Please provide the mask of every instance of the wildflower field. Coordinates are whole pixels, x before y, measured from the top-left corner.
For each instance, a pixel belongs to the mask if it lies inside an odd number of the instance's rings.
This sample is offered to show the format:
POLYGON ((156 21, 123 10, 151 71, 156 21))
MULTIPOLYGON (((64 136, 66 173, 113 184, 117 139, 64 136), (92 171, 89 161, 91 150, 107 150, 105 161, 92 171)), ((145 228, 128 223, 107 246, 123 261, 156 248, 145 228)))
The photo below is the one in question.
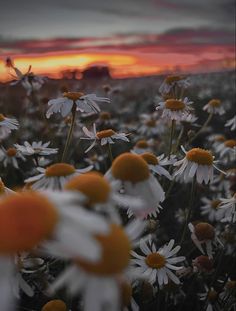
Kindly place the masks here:
POLYGON ((0 83, 0 311, 30 311, 179 311, 184 310, 229 311, 236 310, 236 156, 235 72, 231 71, 188 75, 176 74, 125 79, 73 79, 55 80, 34 75, 31 68, 26 72, 21 72, 9 58, 7 66, 15 77, 14 82, 0 83))

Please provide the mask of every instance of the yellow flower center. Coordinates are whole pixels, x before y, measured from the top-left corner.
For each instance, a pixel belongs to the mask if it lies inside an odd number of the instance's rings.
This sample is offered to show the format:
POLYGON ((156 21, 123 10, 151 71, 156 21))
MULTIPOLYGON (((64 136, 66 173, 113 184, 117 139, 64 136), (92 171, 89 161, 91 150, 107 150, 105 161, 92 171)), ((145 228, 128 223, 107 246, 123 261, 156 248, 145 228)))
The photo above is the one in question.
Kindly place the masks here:
POLYGON ((196 163, 202 165, 207 165, 209 166, 213 164, 213 160, 214 160, 212 155, 211 152, 208 151, 200 148, 194 148, 187 152, 186 157, 188 160, 196 163))
POLYGON ((158 163, 158 159, 153 153, 147 152, 142 154, 141 153, 141 157, 147 162, 147 164, 153 165, 157 165, 158 163))
POLYGON ((76 258, 75 262, 83 269, 88 272, 96 275, 107 276, 121 273, 128 265, 130 260, 130 256, 131 244, 129 239, 122 227, 121 227, 116 224, 112 224, 110 231, 107 235, 95 235, 96 240, 100 243, 102 249, 102 253, 101 258, 98 262, 94 263, 89 262, 79 258, 76 258))
POLYGON ((52 300, 46 303, 41 310, 42 311, 66 311, 68 310, 66 305, 63 301, 58 299, 59 300, 55 299, 57 300, 52 300))
POLYGON ((223 135, 219 135, 215 136, 215 141, 220 142, 224 142, 225 140, 225 136, 223 135))
POLYGON ((136 143, 135 147, 139 148, 144 149, 148 148, 149 146, 146 140, 140 140, 136 143))
POLYGON ((88 199, 88 205, 91 205, 99 203, 106 203, 108 200, 110 193, 111 189, 109 184, 106 180, 100 173, 94 172, 90 172, 75 177, 70 180, 65 186, 66 191, 67 190, 78 191, 84 194, 88 199))
POLYGON ((221 105, 221 101, 218 99, 214 99, 210 100, 208 104, 213 107, 219 107, 221 105))
POLYGON ((96 133, 97 138, 100 139, 110 137, 114 135, 116 133, 111 129, 106 129, 108 130, 103 130, 96 133))
POLYGON ((228 140, 227 139, 224 143, 226 147, 233 148, 236 146, 236 140, 232 139, 228 140))
POLYGON ((0 122, 4 121, 5 119, 4 115, 2 114, 0 114, 0 122))
POLYGON ((84 93, 80 92, 64 92, 63 95, 63 97, 65 97, 71 100, 75 101, 79 99, 83 96, 84 96, 84 93))
POLYGON ((56 177, 67 176, 72 174, 75 173, 76 170, 75 170, 74 166, 70 165, 66 163, 56 163, 46 168, 45 173, 46 176, 49 177, 56 177))
POLYGON ((103 120, 110 120, 111 118, 111 114, 108 112, 101 112, 100 115, 100 119, 103 120))
POLYGON ((124 307, 128 307, 130 305, 132 296, 132 292, 133 292, 131 284, 128 282, 124 281, 123 283, 122 281, 121 288, 121 298, 122 306, 124 307))
POLYGON ((156 120, 152 119, 151 119, 147 121, 146 120, 146 124, 145 122, 146 126, 151 127, 155 127, 156 125, 156 120))
POLYGON ((212 302, 214 302, 217 298, 217 292, 214 290, 210 290, 207 295, 208 300, 212 302))
POLYGON ((146 161, 139 156, 135 154, 127 153, 123 153, 114 160, 111 168, 112 174, 115 178, 120 180, 123 181, 129 181, 133 183, 137 183, 148 179, 150 174, 149 171, 148 165, 147 165, 146 161))
POLYGON ((58 213, 54 206, 45 197, 40 194, 31 192, 25 192, 20 194, 8 196, 1 200, 0 205, 0 253, 7 254, 12 254, 18 252, 27 251, 31 249, 47 238, 50 237, 58 221, 58 213))
POLYGON ((211 205, 212 209, 215 209, 216 210, 219 206, 221 202, 221 201, 217 199, 218 200, 213 200, 211 201, 211 205))
POLYGON ((165 106, 168 110, 169 109, 173 111, 177 111, 182 110, 185 108, 185 104, 180 100, 172 99, 167 99, 165 102, 165 106))
POLYGON ((201 222, 203 223, 198 223, 195 227, 195 234, 197 237, 199 241, 208 240, 213 240, 215 236, 215 231, 213 226, 207 223, 201 222))
POLYGON ((8 157, 12 157, 16 156, 17 152, 18 151, 14 148, 10 148, 8 149, 7 149, 6 153, 8 157))
POLYGON ((165 266, 166 260, 164 256, 158 253, 151 253, 146 257, 145 261, 148 266, 154 269, 160 269, 165 266))
POLYGON ((167 76, 165 79, 165 83, 170 84, 175 83, 173 82, 177 82, 184 79, 184 77, 179 75, 169 75, 171 76, 167 76))

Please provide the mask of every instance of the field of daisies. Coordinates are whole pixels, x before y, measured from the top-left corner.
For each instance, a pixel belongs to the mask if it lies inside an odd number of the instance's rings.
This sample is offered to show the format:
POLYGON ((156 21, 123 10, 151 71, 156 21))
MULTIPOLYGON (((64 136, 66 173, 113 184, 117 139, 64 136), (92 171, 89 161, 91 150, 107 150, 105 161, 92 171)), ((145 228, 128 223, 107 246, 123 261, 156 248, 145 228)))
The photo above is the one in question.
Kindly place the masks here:
POLYGON ((15 80, 0 86, 0 302, 0 311, 139 311, 179 311, 184 310, 229 311, 236 310, 236 129, 235 103, 235 72, 192 75, 175 75, 106 81, 94 79, 88 80, 52 80, 34 75, 31 68, 24 74, 9 61, 8 67, 15 80))

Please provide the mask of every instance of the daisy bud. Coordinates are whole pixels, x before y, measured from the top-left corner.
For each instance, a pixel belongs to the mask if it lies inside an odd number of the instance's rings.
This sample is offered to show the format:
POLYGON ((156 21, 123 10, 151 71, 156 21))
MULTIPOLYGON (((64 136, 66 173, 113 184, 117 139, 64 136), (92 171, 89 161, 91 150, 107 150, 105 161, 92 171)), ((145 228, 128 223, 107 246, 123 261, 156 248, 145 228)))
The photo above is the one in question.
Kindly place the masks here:
POLYGON ((211 259, 207 256, 200 255, 202 256, 199 256, 193 260, 193 266, 197 268, 199 271, 206 272, 211 272, 213 269, 213 260, 211 259))

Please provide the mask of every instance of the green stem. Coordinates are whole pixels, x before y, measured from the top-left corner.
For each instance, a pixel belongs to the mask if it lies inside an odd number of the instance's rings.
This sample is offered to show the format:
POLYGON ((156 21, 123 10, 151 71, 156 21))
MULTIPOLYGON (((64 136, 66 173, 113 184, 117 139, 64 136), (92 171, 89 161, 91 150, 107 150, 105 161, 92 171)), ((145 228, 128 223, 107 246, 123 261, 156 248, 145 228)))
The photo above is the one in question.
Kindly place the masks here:
POLYGON ((207 127, 211 120, 213 116, 213 113, 210 113, 207 119, 203 125, 199 130, 189 141, 189 143, 190 143, 197 138, 202 131, 207 127))
POLYGON ((61 162, 64 162, 67 154, 68 150, 71 140, 74 127, 75 123, 76 109, 76 104, 74 104, 72 108, 72 119, 69 131, 67 137, 65 146, 63 152, 61 160, 61 162))
POLYGON ((188 212, 185 222, 184 227, 181 238, 180 243, 181 247, 182 246, 186 233, 188 224, 191 217, 193 207, 194 199, 194 195, 196 182, 195 178, 193 178, 191 187, 190 198, 188 208, 188 212))
POLYGON ((177 139, 177 140, 173 153, 176 153, 181 142, 182 137, 184 133, 184 126, 182 126, 181 130, 177 139))
POLYGON ((175 124, 175 120, 172 120, 171 126, 170 139, 169 144, 168 159, 170 159, 170 157, 172 150, 172 143, 174 134, 175 124))
POLYGON ((113 158, 111 146, 108 142, 108 150, 109 158, 111 162, 112 165, 113 159, 113 158))

